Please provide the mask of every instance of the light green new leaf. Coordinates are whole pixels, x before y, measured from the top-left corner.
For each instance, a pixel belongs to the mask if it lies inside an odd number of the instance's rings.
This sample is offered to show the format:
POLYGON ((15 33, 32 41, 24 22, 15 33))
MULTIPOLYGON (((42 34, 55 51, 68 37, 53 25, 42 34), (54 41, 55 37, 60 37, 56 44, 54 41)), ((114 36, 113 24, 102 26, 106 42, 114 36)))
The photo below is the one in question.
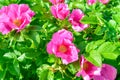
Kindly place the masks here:
POLYGON ((96 50, 92 50, 89 54, 90 55, 86 57, 88 61, 89 61, 95 65, 97 66, 101 66, 102 64, 102 60, 101 56, 96 50))
POLYGON ((88 52, 88 53, 92 50, 94 50, 98 48, 104 41, 105 40, 97 40, 99 41, 94 41, 87 44, 86 48, 86 52, 88 52))
POLYGON ((98 17, 93 15, 88 15, 90 16, 85 16, 81 19, 83 20, 80 20, 81 23, 86 24, 99 24, 100 23, 98 17))
POLYGON ((21 62, 25 59, 25 54, 23 54, 16 59, 21 62))
POLYGON ((2 56, 9 59, 13 59, 17 57, 13 52, 10 52, 6 53, 2 56))
POLYGON ((104 58, 110 59, 114 59, 115 60, 119 55, 116 50, 117 48, 117 46, 110 42, 106 42, 104 43, 98 48, 97 52, 101 54, 104 58))
POLYGON ((117 14, 116 14, 112 16, 114 20, 118 23, 120 22, 120 13, 119 13, 117 14))
POLYGON ((50 70, 49 70, 47 78, 49 80, 54 80, 54 72, 50 70))
POLYGON ((48 67, 49 69, 49 65, 45 64, 43 65, 37 69, 37 74, 39 78, 39 80, 48 80, 47 77, 49 73, 50 75, 49 71, 48 67))

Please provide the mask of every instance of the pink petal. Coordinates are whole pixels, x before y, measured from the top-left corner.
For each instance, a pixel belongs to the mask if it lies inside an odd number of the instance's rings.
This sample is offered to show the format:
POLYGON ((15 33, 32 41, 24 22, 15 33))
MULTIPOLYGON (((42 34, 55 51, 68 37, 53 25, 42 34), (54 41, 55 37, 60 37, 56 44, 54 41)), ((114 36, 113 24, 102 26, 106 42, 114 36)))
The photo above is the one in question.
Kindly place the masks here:
POLYGON ((88 5, 92 5, 96 3, 96 0, 87 0, 88 5))

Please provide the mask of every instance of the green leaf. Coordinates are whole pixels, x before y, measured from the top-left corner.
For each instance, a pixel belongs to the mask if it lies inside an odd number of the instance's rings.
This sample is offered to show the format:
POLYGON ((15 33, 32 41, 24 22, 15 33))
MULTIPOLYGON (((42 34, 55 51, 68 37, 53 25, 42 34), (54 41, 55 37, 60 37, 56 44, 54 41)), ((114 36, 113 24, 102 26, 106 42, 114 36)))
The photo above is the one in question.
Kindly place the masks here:
POLYGON ((7 69, 7 68, 3 70, 2 66, 0 64, 0 80, 4 80, 5 78, 6 73, 7 69))
POLYGON ((113 59, 113 60, 117 59, 118 55, 118 54, 113 53, 115 52, 111 53, 112 52, 108 53, 102 53, 102 56, 105 58, 109 59, 113 59))
POLYGON ((120 13, 119 13, 117 14, 116 14, 112 16, 114 20, 118 23, 120 22, 120 13))
POLYGON ((16 59, 21 62, 25 59, 25 54, 23 54, 16 59))
POLYGON ((101 66, 102 64, 102 60, 101 56, 96 50, 92 50, 89 54, 89 56, 86 56, 87 60, 91 62, 92 63, 97 66, 101 66))
POLYGON ((54 80, 54 72, 50 70, 49 70, 47 78, 47 80, 54 80))
POLYGON ((28 36, 26 38, 30 40, 32 44, 31 43, 31 48, 37 48, 40 42, 40 38, 39 33, 38 33, 34 31, 32 32, 33 31, 29 32, 28 36))
POLYGON ((49 55, 49 57, 47 61, 50 63, 54 63, 56 58, 54 55, 49 55))
POLYGON ((101 53, 109 53, 114 51, 117 47, 118 46, 116 46, 110 42, 106 42, 104 43, 98 48, 98 52, 101 53))
POLYGON ((107 29, 106 27, 98 26, 95 30, 94 34, 95 33, 97 35, 103 35, 104 33, 107 29))
POLYGON ((20 71, 19 64, 17 60, 14 60, 13 63, 9 63, 7 66, 9 71, 12 75, 20 76, 20 71))
POLYGON ((14 53, 18 56, 22 55, 20 54, 22 53, 16 50, 14 50, 14 53))
POLYGON ((101 54, 102 54, 103 57, 109 59, 115 59, 120 55, 116 53, 117 46, 110 42, 106 42, 104 43, 98 48, 97 52, 101 54))
POLYGON ((69 65, 68 68, 68 69, 73 75, 80 69, 80 65, 78 60, 76 65, 75 61, 74 63, 69 65))
POLYGON ((110 20, 109 22, 109 26, 110 26, 114 28, 116 28, 116 22, 114 20, 110 20))
POLYGON ((8 58, 9 59, 13 59, 17 57, 13 52, 10 52, 6 53, 2 56, 8 58))
POLYGON ((94 50, 98 48, 104 41, 105 40, 97 40, 99 41, 94 41, 87 44, 86 48, 86 52, 88 52, 88 53, 92 50, 94 50))
POLYGON ((39 78, 39 80, 47 80, 47 78, 49 71, 48 69, 49 65, 45 64, 43 65, 37 69, 37 74, 39 78))
POLYGON ((86 24, 99 24, 100 23, 98 18, 96 17, 98 16, 93 15, 89 15, 88 17, 87 15, 83 17, 82 20, 80 20, 81 23, 86 24))

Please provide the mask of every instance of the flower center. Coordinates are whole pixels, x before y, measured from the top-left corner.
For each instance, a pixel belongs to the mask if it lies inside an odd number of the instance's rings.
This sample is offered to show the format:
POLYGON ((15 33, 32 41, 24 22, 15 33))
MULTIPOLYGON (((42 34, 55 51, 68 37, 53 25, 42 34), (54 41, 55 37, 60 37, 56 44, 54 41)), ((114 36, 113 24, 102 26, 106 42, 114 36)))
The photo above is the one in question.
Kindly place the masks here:
POLYGON ((83 63, 83 69, 86 71, 88 69, 89 65, 87 63, 83 63))
POLYGON ((56 0, 53 1, 56 3, 56 0))
POLYGON ((15 25, 19 27, 21 24, 21 20, 19 19, 15 19, 13 22, 15 25))
POLYGON ((63 45, 60 45, 58 50, 63 53, 67 51, 67 47, 63 45))

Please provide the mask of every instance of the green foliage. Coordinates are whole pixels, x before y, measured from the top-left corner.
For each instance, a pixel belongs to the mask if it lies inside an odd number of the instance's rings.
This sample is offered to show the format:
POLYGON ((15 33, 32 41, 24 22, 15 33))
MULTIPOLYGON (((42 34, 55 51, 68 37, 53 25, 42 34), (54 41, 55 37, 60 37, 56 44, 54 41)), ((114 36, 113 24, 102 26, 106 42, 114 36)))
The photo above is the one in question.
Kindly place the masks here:
POLYGON ((79 32, 75 32, 72 28, 70 23, 68 22, 68 18, 62 21, 53 17, 50 11, 50 7, 52 4, 48 1, 50 0, 0 0, 0 8, 2 8, 2 6, 6 6, 10 4, 28 4, 33 11, 35 12, 35 16, 32 19, 31 24, 27 25, 25 29, 18 33, 15 31, 13 31, 6 35, 2 35, 0 32, 0 80, 82 80, 82 77, 75 77, 76 73, 80 70, 80 64, 79 60, 75 62, 71 63, 67 65, 62 64, 61 59, 53 55, 49 55, 46 50, 46 46, 49 41, 51 40, 53 33, 63 28, 64 28, 72 32, 74 37, 74 43, 80 50, 79 56, 84 55, 86 59, 96 66, 102 66, 102 63, 106 63, 110 64, 115 67, 118 71, 117 78, 116 80, 120 80, 120 26, 120 0, 110 0, 110 2, 109 3, 105 5, 98 2, 96 4, 89 6, 86 2, 88 1, 86 0, 65 0, 65 1, 69 6, 70 11, 72 12, 72 10, 76 8, 80 9, 84 12, 85 16, 79 22, 86 24, 89 24, 89 27, 83 31, 79 32))
POLYGON ((89 15, 91 16, 84 16, 80 22, 84 24, 99 24, 100 23, 98 17, 94 15, 89 15))

